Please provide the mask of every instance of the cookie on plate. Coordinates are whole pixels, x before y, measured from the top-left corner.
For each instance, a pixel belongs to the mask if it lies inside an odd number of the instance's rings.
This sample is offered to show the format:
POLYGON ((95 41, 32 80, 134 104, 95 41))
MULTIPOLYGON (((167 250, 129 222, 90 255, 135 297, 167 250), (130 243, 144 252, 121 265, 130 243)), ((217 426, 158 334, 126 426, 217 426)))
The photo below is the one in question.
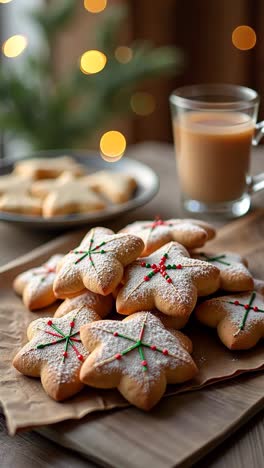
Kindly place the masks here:
POLYGON ((60 318, 41 318, 34 321, 28 326, 27 334, 29 342, 17 353, 13 361, 13 365, 18 371, 27 376, 34 377, 40 377, 44 389, 49 396, 57 401, 61 401, 70 397, 82 389, 83 385, 80 380, 79 376, 80 368, 88 354, 80 339, 80 327, 92 321, 101 319, 92 309, 88 314, 87 308, 79 308, 60 318))
POLYGON ((63 172, 68 171, 77 176, 85 174, 85 168, 81 165, 76 162, 72 157, 68 156, 58 156, 60 157, 46 158, 36 158, 26 159, 15 163, 14 173, 30 177, 33 179, 40 179, 55 178, 61 175, 63 172))
POLYGON ((126 202, 131 199, 132 195, 135 190, 137 185, 135 179, 131 176, 127 174, 121 172, 105 171, 99 171, 86 177, 86 181, 87 180, 91 188, 100 193, 112 202, 117 204, 126 202))
POLYGON ((13 193, 26 193, 29 191, 32 181, 31 177, 17 175, 17 174, 12 173, 10 174, 0 176, 0 195, 4 195, 4 194, 12 192, 13 193))
POLYGON ((260 339, 264 337, 264 282, 257 281, 254 286, 254 290, 215 298, 206 301, 196 308, 196 317, 202 323, 210 327, 217 329, 218 336, 225 346, 231 350, 242 350, 249 349, 255 346, 260 339))
POLYGON ((111 311, 113 306, 113 295, 104 296, 94 293, 88 290, 84 290, 79 294, 71 298, 66 299, 58 308, 55 313, 54 317, 62 317, 70 312, 74 309, 81 307, 85 307, 94 311, 102 318, 106 317, 111 311))
POLYGON ((219 287, 219 271, 217 267, 208 263, 199 260, 191 259, 189 253, 183 246, 176 242, 170 242, 148 257, 142 258, 135 261, 126 268, 123 280, 125 284, 118 293, 116 307, 118 313, 125 314, 131 314, 138 311, 157 309, 165 314, 174 316, 178 318, 178 328, 183 327, 187 322, 191 313, 195 306, 197 301, 197 296, 202 296, 210 294, 216 291, 219 287))
POLYGON ((252 276, 247 267, 247 262, 244 258, 237 254, 229 252, 214 253, 202 252, 192 254, 192 258, 203 260, 215 265, 219 268, 220 272, 220 288, 227 291, 243 291, 252 290, 254 286, 254 281, 252 276))
POLYGON ((47 179, 43 179, 37 180, 32 183, 30 191, 33 196, 41 199, 45 199, 48 194, 59 186, 65 181, 67 181, 75 179, 75 176, 69 172, 68 173, 67 171, 62 173, 59 177, 55 178, 47 179))
POLYGON ((80 378, 83 383, 99 388, 117 388, 128 401, 139 408, 149 410, 158 402, 165 392, 167 383, 182 383, 193 378, 198 371, 196 366, 190 355, 192 351, 192 342, 180 332, 171 332, 165 329, 160 320, 149 312, 135 314, 121 321, 106 320, 86 325, 81 328, 81 339, 86 349, 91 353, 83 365, 80 372, 80 378))
POLYGON ((54 284, 54 290, 56 297, 63 298, 71 297, 85 288, 95 293, 106 295, 112 293, 121 281, 123 276, 124 267, 137 258, 140 254, 144 246, 143 241, 138 237, 127 234, 115 234, 112 230, 101 227, 97 227, 90 230, 84 238, 80 245, 68 253, 60 262, 57 269, 57 275, 54 284))
POLYGON ((25 215, 36 216, 40 216, 42 212, 42 204, 40 200, 31 196, 27 193, 15 192, 10 191, 4 195, 0 198, 0 211, 11 213, 15 213, 25 215))
POLYGON ((101 210, 107 207, 105 203, 97 194, 87 187, 86 187, 77 179, 73 179, 67 177, 60 180, 47 196, 44 198, 42 207, 43 215, 46 218, 62 215, 76 214, 93 212, 101 210))
POLYGON ((149 255, 170 241, 176 241, 183 245, 188 249, 192 249, 203 246, 206 242, 215 236, 215 229, 210 225, 202 221, 190 219, 175 219, 163 220, 159 217, 156 217, 154 221, 138 221, 131 224, 122 229, 120 232, 125 232, 139 236, 144 241, 145 247, 141 255, 141 256, 145 256, 149 255))
POLYGON ((56 267, 59 261, 62 259, 63 255, 58 254, 53 256, 41 266, 30 269, 18 275, 13 282, 13 286, 17 294, 21 295, 23 298, 23 302, 28 309, 33 310, 43 308, 51 304, 57 300, 53 292, 53 284, 56 274, 56 267))

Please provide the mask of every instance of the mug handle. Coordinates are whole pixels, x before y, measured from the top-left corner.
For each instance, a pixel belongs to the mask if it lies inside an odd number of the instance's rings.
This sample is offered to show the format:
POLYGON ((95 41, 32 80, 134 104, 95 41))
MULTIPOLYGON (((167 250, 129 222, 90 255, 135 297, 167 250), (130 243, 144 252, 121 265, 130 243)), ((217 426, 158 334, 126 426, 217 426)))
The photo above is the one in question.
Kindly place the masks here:
MULTIPOLYGON (((264 172, 261 173, 255 176, 251 176, 249 181, 249 185, 248 190, 249 188, 249 193, 255 193, 260 191, 264 189, 264 172)), ((256 132, 254 138, 253 136, 252 145, 257 147, 261 140, 264 136, 264 120, 255 125, 256 132)))

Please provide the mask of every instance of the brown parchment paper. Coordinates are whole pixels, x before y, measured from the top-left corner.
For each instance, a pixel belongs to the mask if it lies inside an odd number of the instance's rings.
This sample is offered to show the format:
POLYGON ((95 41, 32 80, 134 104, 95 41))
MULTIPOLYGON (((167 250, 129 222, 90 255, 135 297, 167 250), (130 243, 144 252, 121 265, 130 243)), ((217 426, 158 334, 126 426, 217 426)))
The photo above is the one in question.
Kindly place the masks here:
MULTIPOLYGON (((1 267, 0 282, 0 399, 6 418, 9 432, 12 436, 19 430, 55 423, 69 419, 79 419, 91 412, 101 411, 128 406, 128 404, 116 390, 101 390, 86 388, 76 396, 62 403, 55 402, 46 395, 39 380, 23 376, 12 367, 11 362, 18 349, 26 342, 26 330, 29 322, 39 317, 52 315, 59 303, 52 306, 40 312, 34 313, 27 311, 23 305, 20 298, 15 295, 12 288, 12 281, 17 274, 28 268, 39 264, 55 252, 66 252, 77 244, 84 232, 78 232, 51 242, 33 251, 5 267, 1 267)), ((202 327, 194 320, 184 332, 193 340, 194 349, 193 356, 199 368, 199 373, 193 381, 182 386, 169 386, 165 394, 170 395, 189 390, 195 390, 218 381, 232 378, 244 372, 260 370, 264 368, 264 346, 262 342, 252 350, 241 352, 232 352, 225 348, 218 339, 215 332, 202 327)))

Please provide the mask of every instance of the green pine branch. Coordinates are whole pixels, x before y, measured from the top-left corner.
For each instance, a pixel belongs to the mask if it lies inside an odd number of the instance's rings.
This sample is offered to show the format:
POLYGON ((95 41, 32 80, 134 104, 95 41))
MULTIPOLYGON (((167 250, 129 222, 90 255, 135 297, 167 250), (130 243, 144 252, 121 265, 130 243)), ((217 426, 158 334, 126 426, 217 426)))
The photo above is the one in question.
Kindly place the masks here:
POLYGON ((75 11, 76 5, 76 0, 56 0, 56 2, 51 2, 40 8, 31 12, 31 17, 38 25, 42 30, 48 42, 64 27, 69 23, 75 11))
POLYGON ((30 141, 36 147, 42 149, 73 147, 93 136, 113 115, 119 115, 129 112, 131 95, 140 82, 146 79, 177 73, 181 70, 184 62, 182 53, 174 47, 165 47, 153 48, 150 43, 138 41, 131 45, 133 56, 131 60, 125 64, 118 63, 113 53, 118 45, 118 36, 121 24, 125 19, 127 11, 123 8, 117 7, 108 8, 107 14, 103 14, 103 21, 97 35, 97 48, 107 55, 107 63, 105 67, 100 73, 92 75, 84 75, 76 66, 72 71, 55 83, 51 73, 50 58, 50 51, 53 46, 54 37, 71 19, 75 9, 76 2, 72 0, 66 0, 53 3, 39 11, 32 12, 32 17, 44 34, 45 39, 42 50, 35 55, 25 54, 23 70, 19 72, 3 63, 0 69, 0 128, 5 131, 20 135, 30 141))

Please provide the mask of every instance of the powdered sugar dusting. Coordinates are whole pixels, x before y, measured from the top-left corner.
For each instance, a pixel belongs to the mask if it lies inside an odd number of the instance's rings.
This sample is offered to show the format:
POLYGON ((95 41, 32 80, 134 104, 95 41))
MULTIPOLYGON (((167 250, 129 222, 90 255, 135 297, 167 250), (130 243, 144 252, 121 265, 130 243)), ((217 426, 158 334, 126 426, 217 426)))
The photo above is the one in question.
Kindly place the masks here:
POLYGON ((68 283, 74 283, 74 279, 76 275, 82 278, 84 287, 94 292, 99 292, 95 285, 98 284, 104 289, 104 285, 108 285, 113 283, 113 290, 122 278, 123 266, 137 258, 143 247, 141 239, 127 234, 114 234, 111 230, 104 228, 94 228, 86 235, 81 244, 64 257, 58 268, 58 274, 55 283, 55 289, 57 284, 60 283, 60 290, 64 289, 67 291, 68 283))
POLYGON ((221 271, 227 271, 230 275, 230 279, 233 275, 234 277, 238 274, 243 274, 247 278, 251 276, 247 268, 243 262, 243 259, 238 255, 234 253, 229 252, 213 253, 203 252, 198 253, 194 253, 192 257, 200 260, 207 261, 212 264, 216 265, 221 271))
POLYGON ((133 308, 133 311, 144 309, 144 305, 152 298, 156 307, 161 311, 170 315, 185 314, 189 315, 195 306, 197 296, 200 292, 199 284, 203 281, 208 282, 208 289, 211 281, 212 293, 217 289, 219 272, 216 267, 205 262, 198 260, 191 259, 185 248, 176 242, 172 242, 167 244, 153 254, 148 257, 143 258, 132 263, 126 270, 124 279, 125 285, 120 291, 117 298, 117 310, 122 312, 125 307, 126 301, 129 301, 129 308, 133 308), (161 270, 161 260, 167 255, 165 262, 165 273, 161 270), (151 275, 156 268, 160 268, 152 277, 146 278, 147 275, 151 275), (196 288, 198 280, 200 282, 196 288))
POLYGON ((179 340, 162 325, 160 321, 149 312, 143 314, 135 315, 132 319, 120 322, 116 321, 100 321, 89 326, 89 331, 93 336, 101 341, 103 345, 96 349, 96 362, 95 367, 99 373, 110 374, 116 371, 129 376, 141 384, 144 392, 148 391, 150 383, 157 381, 165 370, 169 368, 173 370, 182 365, 188 366, 188 364, 193 365, 192 359, 188 352, 184 349, 179 340), (136 344, 138 342, 138 346, 127 352, 128 348, 136 344), (140 351, 139 349, 139 342, 140 338, 142 343, 140 351))
POLYGON ((214 304, 223 306, 226 314, 229 318, 232 323, 236 326, 240 334, 244 332, 247 333, 252 331, 256 327, 263 327, 264 323, 264 300, 263 295, 254 290, 249 292, 232 295, 225 296, 210 300, 210 306, 212 307, 214 304), (253 293, 254 297, 250 309, 244 308, 250 303, 253 293), (246 313, 246 319, 243 327, 242 328, 244 318, 246 313), (234 304, 238 302, 240 304, 234 304))
POLYGON ((39 267, 33 268, 22 273, 16 277, 15 282, 23 284, 23 288, 27 287, 27 291, 31 296, 37 293, 40 297, 41 292, 45 293, 47 289, 52 288, 55 278, 56 274, 56 268, 59 261, 64 257, 60 253, 52 256, 49 260, 39 267))
POLYGON ((172 240, 177 241, 187 247, 193 248, 201 246, 205 243, 208 237, 207 226, 204 222, 201 226, 198 221, 192 222, 191 220, 171 219, 165 221, 159 218, 153 221, 145 221, 135 222, 129 225, 120 232, 127 232, 139 236, 144 242, 145 248, 141 255, 150 254, 162 245, 172 240))
POLYGON ((42 344, 49 343, 61 339, 49 333, 60 334, 47 324, 49 320, 65 335, 69 334, 71 328, 70 323, 74 321, 73 333, 79 332, 81 326, 99 318, 97 314, 92 310, 88 315, 86 308, 73 311, 66 316, 61 318, 52 318, 54 319, 44 318, 38 319, 31 323, 30 328, 33 337, 29 343, 23 347, 19 354, 22 360, 26 358, 27 365, 31 362, 33 367, 36 363, 40 363, 44 362, 48 364, 48 371, 50 376, 56 384, 60 384, 69 383, 76 375, 76 373, 81 366, 83 361, 89 354, 80 341, 79 333, 73 336, 79 341, 72 341, 78 353, 69 344, 67 352, 67 356, 63 362, 63 356, 66 340, 55 344, 38 349, 37 346, 42 344), (78 355, 83 357, 82 361, 78 359, 78 355))

